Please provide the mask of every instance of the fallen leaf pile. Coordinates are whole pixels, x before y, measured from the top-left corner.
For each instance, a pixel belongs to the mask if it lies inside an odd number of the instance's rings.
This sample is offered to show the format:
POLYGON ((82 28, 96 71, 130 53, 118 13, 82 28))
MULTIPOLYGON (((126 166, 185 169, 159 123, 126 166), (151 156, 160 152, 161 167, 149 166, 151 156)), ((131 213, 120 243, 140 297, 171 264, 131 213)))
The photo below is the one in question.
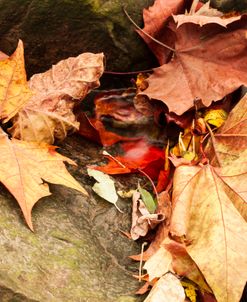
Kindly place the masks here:
POLYGON ((13 137, 9 138, 1 127, 0 132, 0 150, 2 161, 1 165, 0 180, 16 199, 20 206, 28 226, 33 230, 31 218, 31 212, 34 205, 39 199, 50 194, 48 183, 60 184, 77 190, 84 194, 88 194, 81 186, 67 171, 64 162, 75 165, 73 161, 57 153, 54 146, 48 144, 53 143, 55 138, 64 139, 69 131, 74 131, 79 125, 72 111, 75 103, 83 99, 88 92, 99 85, 99 78, 103 71, 103 55, 87 53, 60 62, 50 70, 42 74, 36 74, 27 83, 24 61, 23 45, 20 41, 16 50, 12 56, 1 54, 0 59, 0 117, 3 123, 10 121, 13 125, 7 132, 13 137))
MULTIPOLYGON (((132 226, 128 237, 134 240, 141 238, 150 240, 149 231, 157 230, 147 249, 138 255, 132 255, 131 259, 146 263, 139 271, 138 279, 147 282, 136 292, 141 295, 152 288, 144 302, 182 301, 201 302, 215 301, 222 302, 236 302, 240 301, 247 279, 247 223, 246 163, 247 137, 247 97, 242 91, 242 96, 238 97, 232 93, 244 85, 247 86, 247 44, 246 15, 237 13, 225 15, 208 4, 194 1, 172 0, 156 0, 153 6, 143 11, 144 28, 137 30, 157 58, 161 66, 154 69, 153 73, 146 76, 139 75, 136 82, 135 110, 127 104, 114 103, 112 107, 101 100, 95 102, 95 121, 103 122, 102 116, 107 115, 128 123, 132 113, 136 120, 142 117, 153 117, 153 122, 167 128, 179 128, 176 141, 167 133, 170 143, 157 146, 148 138, 121 144, 124 154, 113 156, 104 151, 108 164, 92 168, 111 175, 143 172, 153 189, 142 194, 139 183, 132 197, 132 226)), ((130 20, 134 23, 130 16, 126 13, 130 20)))
MULTIPOLYGON (((152 6, 143 12, 144 28, 137 30, 156 57, 161 66, 146 74, 138 74, 134 88, 122 91, 111 91, 95 96, 93 112, 80 111, 76 117, 74 108, 91 90, 99 86, 99 79, 103 72, 103 54, 86 53, 60 62, 45 73, 35 75, 27 82, 24 64, 23 46, 21 41, 11 57, 0 52, 0 152, 2 160, 0 174, 0 180, 18 201, 28 225, 33 231, 31 212, 34 205, 40 198, 51 194, 47 183, 61 184, 87 194, 66 169, 64 162, 75 164, 74 162, 56 152, 56 147, 49 145, 75 131, 87 138, 104 146, 103 154, 108 162, 99 166, 88 166, 88 175, 96 180, 92 189, 97 194, 117 207, 118 198, 132 198, 132 225, 129 232, 123 232, 132 240, 144 240, 140 254, 130 256, 133 260, 140 261, 139 276, 134 276, 144 283, 136 294, 143 294, 151 290, 144 302, 239 302, 247 280, 247 187, 247 92, 247 42, 246 15, 234 12, 225 14, 199 1, 171 0, 156 0, 152 6), (139 173, 141 177, 135 188, 127 188, 127 192, 116 193, 113 175, 139 173), (110 147, 118 142, 122 143, 112 153, 110 147), (149 247, 144 249, 148 241, 149 247)), ((126 11, 127 17, 134 23, 126 11)))

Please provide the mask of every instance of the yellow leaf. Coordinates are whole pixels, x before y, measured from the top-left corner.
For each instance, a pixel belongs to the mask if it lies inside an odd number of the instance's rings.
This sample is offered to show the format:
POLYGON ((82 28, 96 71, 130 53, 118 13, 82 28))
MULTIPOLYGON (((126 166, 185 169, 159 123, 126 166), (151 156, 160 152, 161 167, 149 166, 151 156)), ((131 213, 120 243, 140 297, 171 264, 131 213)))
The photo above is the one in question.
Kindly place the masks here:
POLYGON ((28 102, 32 95, 32 93, 27 84, 25 68, 24 63, 24 54, 23 45, 22 41, 19 41, 18 46, 16 50, 13 55, 5 59, 0 61, 0 119, 4 119, 4 122, 6 122, 14 116, 28 102))
POLYGON ((217 128, 221 127, 224 123, 226 120, 228 115, 227 112, 222 109, 209 109, 211 110, 207 110, 204 116, 204 121, 209 124, 215 126, 217 128))
POLYGON ((75 165, 73 161, 61 155, 55 151, 55 147, 44 144, 27 142, 14 139, 10 140, 0 127, 0 149, 1 159, 0 180, 16 199, 20 206, 28 226, 33 230, 33 227, 31 219, 31 212, 34 205, 40 198, 50 195, 48 184, 44 183, 45 180, 50 183, 63 185, 77 190, 81 193, 88 194, 75 179, 70 175, 65 166, 64 162, 75 165))

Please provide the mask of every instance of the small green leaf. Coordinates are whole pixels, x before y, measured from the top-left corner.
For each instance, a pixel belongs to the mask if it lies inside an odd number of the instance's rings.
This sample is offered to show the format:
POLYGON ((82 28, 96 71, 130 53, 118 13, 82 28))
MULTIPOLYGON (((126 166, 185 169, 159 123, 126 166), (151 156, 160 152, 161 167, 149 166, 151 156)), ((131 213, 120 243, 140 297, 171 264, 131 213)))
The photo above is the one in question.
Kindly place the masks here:
POLYGON ((116 192, 114 181, 106 174, 100 171, 99 171, 92 169, 87 169, 88 175, 92 177, 97 181, 92 188, 95 193, 107 201, 115 205, 116 208, 122 213, 124 213, 118 208, 117 204, 118 196, 116 192))
POLYGON ((156 213, 155 212, 156 208, 156 204, 151 194, 146 190, 142 188, 141 187, 139 183, 138 185, 138 189, 141 195, 142 200, 150 214, 156 213))

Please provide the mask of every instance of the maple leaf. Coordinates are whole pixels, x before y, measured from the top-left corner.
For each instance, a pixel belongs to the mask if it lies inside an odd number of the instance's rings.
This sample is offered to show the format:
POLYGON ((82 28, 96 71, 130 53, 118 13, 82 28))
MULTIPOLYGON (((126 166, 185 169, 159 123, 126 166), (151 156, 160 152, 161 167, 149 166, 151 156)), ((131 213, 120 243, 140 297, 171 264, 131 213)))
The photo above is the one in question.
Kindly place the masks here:
POLYGON ((14 138, 22 139, 27 141, 31 141, 53 143, 55 139, 63 140, 67 135, 68 131, 73 131, 79 128, 79 124, 76 120, 73 110, 76 101, 81 100, 94 88, 99 87, 99 79, 103 72, 103 54, 84 53, 76 57, 72 57, 61 61, 55 65, 49 70, 44 73, 33 75, 29 82, 30 89, 34 92, 33 96, 24 108, 13 118, 13 126, 8 130, 14 138))
POLYGON ((211 165, 206 165, 202 167, 198 166, 181 166, 176 169, 174 177, 173 202, 174 206, 170 230, 172 235, 186 238, 188 253, 195 262, 203 274, 207 282, 212 289, 218 302, 239 302, 246 281, 247 275, 246 251, 247 247, 246 237, 247 233, 247 226, 245 221, 241 214, 246 213, 246 204, 239 194, 232 189, 217 172, 211 165))
POLYGON ((31 219, 31 212, 34 205, 40 198, 51 195, 48 184, 43 182, 43 180, 50 183, 63 185, 77 190, 78 191, 87 195, 87 193, 75 179, 70 175, 65 166, 64 162, 75 165, 73 161, 61 155, 55 151, 56 147, 48 145, 44 143, 27 142, 19 140, 13 139, 10 140, 6 134, 0 128, 0 153, 2 159, 0 173, 0 180, 16 199, 20 206, 26 221, 32 231, 33 227, 31 219))
POLYGON ((212 164, 218 166, 224 166, 230 164, 234 161, 237 165, 244 164, 246 160, 247 150, 246 148, 247 144, 247 93, 243 97, 233 109, 230 113, 225 123, 216 133, 212 135, 206 147, 205 151, 212 164))
POLYGON ((32 95, 32 93, 28 86, 26 78, 26 74, 24 64, 24 54, 23 45, 22 41, 19 41, 16 51, 9 57, 4 54, 1 54, 0 67, 0 119, 4 119, 4 122, 6 122, 10 119, 28 102, 32 95))
POLYGON ((210 0, 203 5, 195 12, 191 12, 188 14, 181 14, 173 16, 175 21, 176 22, 178 27, 183 24, 191 22, 192 23, 197 24, 201 26, 212 23, 218 24, 225 27, 229 24, 240 19, 241 15, 227 17, 221 12, 216 9, 210 7, 210 0))
POLYGON ((229 24, 227 29, 221 27, 217 24, 213 24, 201 27, 191 23, 182 24, 177 30, 174 23, 172 27, 176 35, 175 51, 173 59, 167 64, 155 69, 153 74, 147 80, 149 85, 147 89, 140 93, 148 96, 149 98, 163 101, 168 107, 170 111, 180 115, 194 106, 194 99, 201 99, 205 106, 209 106, 214 101, 220 100, 226 95, 243 85, 247 85, 247 76, 246 72, 247 64, 247 58, 245 54, 247 49, 246 38, 245 20, 243 16, 242 19, 231 24, 229 24))

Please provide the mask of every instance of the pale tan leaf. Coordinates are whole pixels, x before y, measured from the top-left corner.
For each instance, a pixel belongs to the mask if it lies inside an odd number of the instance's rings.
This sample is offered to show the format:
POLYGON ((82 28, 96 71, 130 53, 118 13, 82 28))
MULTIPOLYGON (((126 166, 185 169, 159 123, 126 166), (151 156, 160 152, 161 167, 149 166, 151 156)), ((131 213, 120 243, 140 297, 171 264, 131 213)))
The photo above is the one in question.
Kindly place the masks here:
POLYGON ((241 19, 241 15, 230 17, 225 17, 224 14, 216 9, 210 7, 210 1, 209 1, 203 5, 199 10, 192 14, 184 14, 174 15, 173 17, 178 27, 185 23, 192 23, 197 24, 201 26, 212 23, 221 25, 221 26, 225 27, 229 24, 240 19, 241 19))
POLYGON ((161 277, 168 272, 171 268, 172 257, 170 253, 162 246, 146 261, 146 262, 143 268, 147 271, 147 273, 149 276, 149 282, 156 278, 160 278, 161 277))
POLYGON ((155 284, 148 296, 145 300, 144 302, 184 302, 185 300, 185 295, 184 290, 180 282, 173 274, 169 273, 167 273, 167 274, 161 277, 155 284))
POLYGON ((227 185, 214 168, 209 165, 201 167, 180 166, 176 170, 174 180, 174 190, 173 197, 174 209, 171 224, 171 233, 180 237, 184 235, 187 243, 187 251, 202 272, 207 282, 212 289, 218 302, 238 302, 240 298, 247 279, 247 263, 246 259, 247 241, 247 225, 240 213, 240 205, 244 206, 244 202, 240 195, 227 185))

